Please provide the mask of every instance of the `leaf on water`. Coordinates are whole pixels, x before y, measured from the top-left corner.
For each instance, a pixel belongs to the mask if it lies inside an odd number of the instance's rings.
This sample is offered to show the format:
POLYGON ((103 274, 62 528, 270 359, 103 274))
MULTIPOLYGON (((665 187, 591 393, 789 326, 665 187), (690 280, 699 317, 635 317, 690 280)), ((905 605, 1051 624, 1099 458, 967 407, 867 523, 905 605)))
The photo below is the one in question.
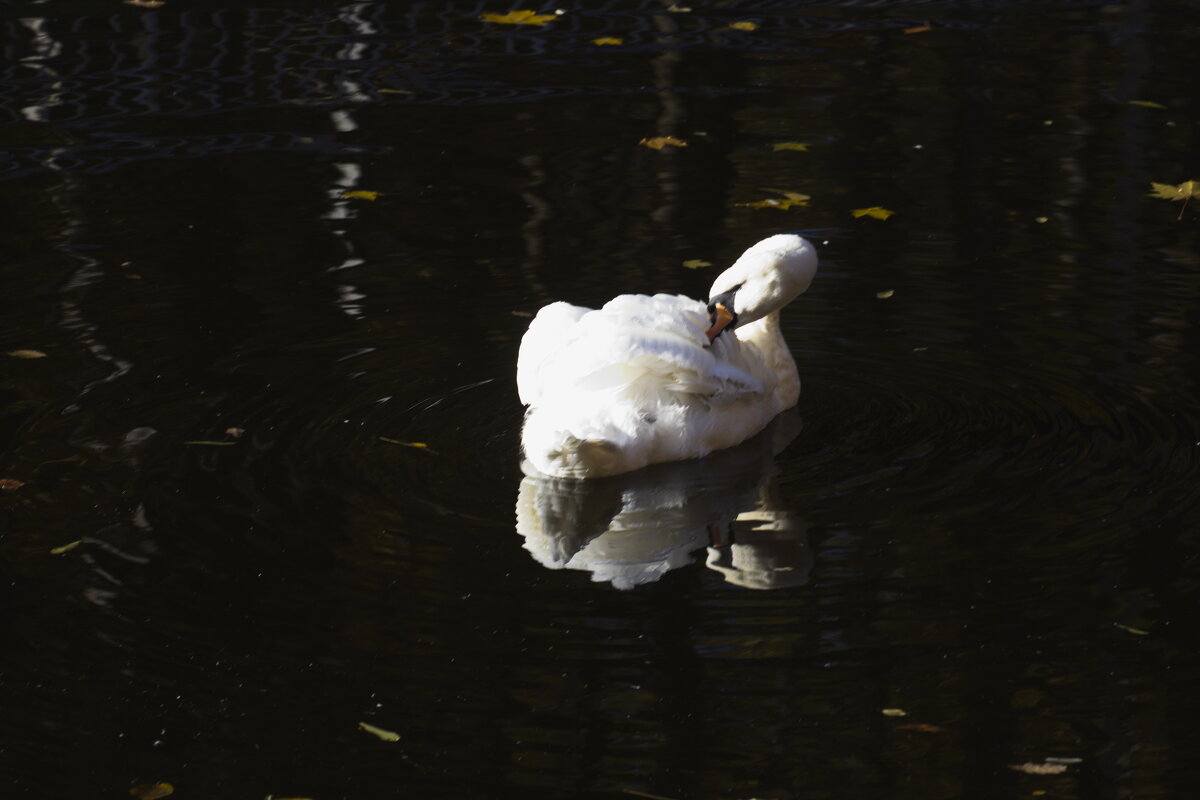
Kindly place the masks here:
POLYGON ((712 263, 701 259, 690 259, 682 262, 682 266, 689 269, 698 269, 712 266, 712 263))
POLYGON ((431 454, 436 454, 438 453, 423 442, 413 442, 398 440, 390 437, 380 436, 379 440, 390 444, 418 449, 431 454))
POLYGON ((1166 184, 1151 182, 1152 191, 1148 196, 1175 201, 1181 201, 1185 204, 1181 207, 1178 219, 1182 218, 1188 202, 1192 197, 1200 197, 1200 185, 1194 180, 1189 180, 1177 185, 1166 184))
POLYGON ((374 201, 379 197, 381 193, 377 191, 363 190, 351 190, 349 191, 344 191, 341 196, 344 199, 361 199, 370 201, 374 201))
POLYGON ((1200 197, 1200 183, 1194 180, 1189 180, 1177 185, 1151 182, 1152 191, 1148 196, 1175 201, 1183 201, 1193 197, 1200 197))
POLYGON ((225 433, 235 439, 239 438, 245 433, 245 429, 238 427, 230 427, 225 430, 225 433))
POLYGON ((1168 107, 1162 104, 1152 101, 1142 100, 1131 100, 1128 104, 1155 109, 1166 110, 1168 107))
POLYGON ((375 736, 384 741, 391 742, 395 742, 400 740, 400 735, 392 731, 388 730, 363 722, 358 722, 358 728, 375 736))
POLYGON ((174 794, 174 788, 170 783, 162 782, 137 784, 130 789, 130 795, 138 800, 159 800, 174 794))
POLYGON ((910 723, 896 726, 896 730, 909 730, 926 733, 941 733, 943 730, 940 726, 922 723, 910 723))
POLYGON ((885 708, 880 711, 884 716, 893 717, 902 717, 907 716, 907 712, 902 709, 896 708, 885 708))
POLYGON ((875 296, 879 299, 886 299, 892 297, 895 291, 890 289, 879 292, 877 292, 875 296))
POLYGON ((493 13, 485 13, 480 15, 479 19, 486 22, 501 24, 522 25, 542 25, 556 19, 556 14, 540 15, 531 10, 515 10, 503 14, 493 13))
POLYGON ((690 13, 693 9, 690 7, 682 6, 674 4, 665 9, 670 13, 690 13))
POLYGON ((623 39, 615 37, 602 37, 591 40, 592 43, 598 46, 613 45, 619 45, 623 44, 623 39))
POLYGON ((199 446, 205 446, 218 447, 233 446, 236 442, 205 440, 192 440, 183 442, 184 445, 199 446))
POLYGON ((670 136, 661 136, 663 137, 643 138, 638 144, 644 146, 661 151, 666 146, 677 147, 684 147, 688 146, 686 141, 670 136))
POLYGON ((82 542, 82 540, 76 540, 67 544, 50 549, 50 554, 55 555, 62 555, 78 547, 82 542))
POLYGON ((773 151, 788 151, 807 152, 810 147, 806 144, 798 142, 782 142, 773 144, 773 151))
POLYGON ((757 208, 773 208, 781 210, 787 210, 795 206, 805 207, 809 205, 810 196, 801 193, 774 189, 766 189, 783 195, 779 198, 769 198, 762 200, 735 204, 742 207, 757 208))
POLYGON ((1061 774, 1067 771, 1067 765, 1059 763, 1046 763, 1038 764, 1030 762, 1017 765, 1009 765, 1010 769, 1031 775, 1054 775, 1061 774))
POLYGON ((0 490, 7 491, 14 491, 24 486, 25 482, 17 479, 7 478, 0 478, 0 490))
POLYGON ((921 25, 904 29, 903 33, 908 35, 922 33, 932 30, 932 26, 928 25, 921 25))
POLYGON ((1144 636, 1150 635, 1149 631, 1126 625, 1119 623, 1114 623, 1114 626, 1119 629, 1135 635, 1144 636))
POLYGON ((740 21, 738 22, 731 23, 729 27, 736 30, 749 31, 757 30, 759 26, 757 23, 750 21, 740 21))
POLYGON ((8 351, 7 354, 12 357, 23 359, 35 359, 47 357, 47 354, 39 350, 27 349, 16 349, 18 350, 8 351))
POLYGON ((146 8, 157 8, 165 5, 165 0, 122 0, 126 4, 146 8))
POLYGON ((855 218, 860 218, 865 216, 881 220, 886 220, 896 212, 878 206, 856 209, 850 211, 855 218))

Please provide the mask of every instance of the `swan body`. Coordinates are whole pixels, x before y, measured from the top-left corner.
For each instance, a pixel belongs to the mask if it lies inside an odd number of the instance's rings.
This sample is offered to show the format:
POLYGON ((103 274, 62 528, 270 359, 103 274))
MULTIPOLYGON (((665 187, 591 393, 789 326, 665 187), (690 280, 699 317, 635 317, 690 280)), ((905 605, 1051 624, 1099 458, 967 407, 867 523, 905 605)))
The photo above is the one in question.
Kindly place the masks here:
POLYGON ((516 368, 519 397, 528 408, 521 440, 527 458, 537 471, 553 477, 590 478, 624 473, 655 463, 697 458, 739 444, 760 432, 777 414, 797 403, 800 385, 796 366, 780 330, 779 310, 807 289, 817 269, 817 256, 811 244, 797 235, 780 234, 756 243, 713 282, 709 304, 679 295, 621 295, 595 310, 558 302, 542 307, 522 339, 516 368))

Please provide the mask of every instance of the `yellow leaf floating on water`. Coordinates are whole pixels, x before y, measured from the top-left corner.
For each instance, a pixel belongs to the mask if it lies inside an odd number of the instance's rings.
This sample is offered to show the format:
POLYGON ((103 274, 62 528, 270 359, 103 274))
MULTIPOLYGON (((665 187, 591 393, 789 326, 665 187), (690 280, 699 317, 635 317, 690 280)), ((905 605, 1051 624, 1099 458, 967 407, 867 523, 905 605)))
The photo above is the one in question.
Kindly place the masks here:
POLYGON ((731 23, 729 27, 733 29, 745 31, 753 31, 758 29, 758 24, 751 21, 740 21, 738 22, 731 23))
POLYGON ((865 216, 881 220, 886 220, 896 212, 878 206, 866 208, 856 209, 850 211, 855 218, 860 218, 865 216))
POLYGON ((1186 200, 1192 197, 1200 197, 1200 183, 1194 180, 1189 180, 1177 185, 1151 182, 1152 190, 1149 196, 1176 201, 1186 200))
POLYGON ((341 196, 344 199, 361 199, 370 201, 374 201, 379 197, 381 193, 377 191, 361 190, 352 190, 350 191, 344 191, 341 196))
POLYGON ((879 299, 886 299, 892 297, 894 294, 894 290, 887 290, 878 292, 875 296, 879 299))
POLYGON ((17 479, 7 478, 0 478, 0 490, 7 491, 14 491, 24 486, 25 482, 17 479))
POLYGON ((1144 636, 1150 635, 1149 631, 1126 625, 1119 623, 1114 623, 1114 626, 1119 629, 1135 635, 1144 636))
POLYGON ((1177 185, 1166 184, 1151 182, 1152 191, 1148 196, 1164 199, 1183 202, 1178 218, 1182 218, 1188 202, 1192 197, 1200 197, 1200 183, 1194 180, 1189 180, 1177 185))
POLYGON ((8 351, 7 354, 12 357, 23 359, 35 359, 47 357, 47 354, 41 351, 30 349, 16 349, 18 350, 8 351))
POLYGON ((903 34, 909 35, 927 32, 932 30, 932 26, 928 25, 920 25, 907 28, 903 30, 903 34))
POLYGON ((638 144, 644 146, 661 151, 664 147, 684 147, 688 146, 686 141, 670 136, 661 136, 663 137, 643 138, 638 144))
POLYGON ((753 208, 772 208, 780 210, 787 210, 795 206, 805 207, 809 205, 810 196, 801 193, 774 189, 767 189, 783 195, 779 198, 768 198, 763 200, 736 204, 739 206, 753 208))
POLYGON ((146 8, 157 8, 165 5, 165 0, 122 0, 126 4, 146 8))
POLYGON ((174 794, 174 788, 170 783, 162 782, 137 784, 130 789, 130 795, 138 800, 159 800, 174 794))
POLYGON ((398 440, 393 438, 382 436, 378 436, 379 440, 390 444, 412 448, 422 450, 431 454, 436 454, 436 451, 431 448, 425 442, 414 442, 398 440))
POLYGON ((370 733, 384 741, 391 742, 395 742, 400 740, 400 735, 392 731, 388 730, 363 722, 359 722, 357 727, 361 730, 370 733))
POLYGON ((698 269, 712 266, 712 263, 701 259, 691 259, 682 262, 682 266, 689 269, 698 269))
POLYGON ((76 540, 67 544, 57 547, 51 549, 50 552, 53 555, 62 555, 78 547, 82 542, 82 540, 76 540))
POLYGON ((1130 100, 1129 104, 1153 109, 1166 110, 1168 107, 1162 104, 1152 101, 1140 100, 1130 100))
POLYGON ((515 10, 503 14, 493 13, 485 13, 480 15, 479 19, 486 22, 501 24, 524 25, 542 25, 556 19, 556 15, 540 15, 530 10, 515 10))
POLYGON ((806 144, 798 142, 783 142, 773 144, 773 151, 788 151, 807 152, 810 147, 806 144))
POLYGON ((885 708, 880 711, 884 716, 895 717, 902 717, 907 716, 907 712, 902 709, 896 708, 885 708))
POLYGON ((623 44, 623 39, 615 37, 601 37, 592 40, 592 43, 598 46, 613 45, 619 45, 623 44))

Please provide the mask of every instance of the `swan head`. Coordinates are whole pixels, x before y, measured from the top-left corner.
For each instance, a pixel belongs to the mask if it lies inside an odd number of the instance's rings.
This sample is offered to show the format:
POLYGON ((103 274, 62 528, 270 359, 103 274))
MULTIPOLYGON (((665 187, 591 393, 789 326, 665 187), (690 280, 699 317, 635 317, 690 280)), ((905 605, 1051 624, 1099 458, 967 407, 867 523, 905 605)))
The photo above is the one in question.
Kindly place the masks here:
POLYGON ((782 308, 808 288, 816 272, 818 260, 815 249, 806 239, 794 234, 780 234, 766 238, 747 249, 713 284, 710 290, 708 308, 713 324, 708 333, 710 341, 725 328, 749 324, 782 308))

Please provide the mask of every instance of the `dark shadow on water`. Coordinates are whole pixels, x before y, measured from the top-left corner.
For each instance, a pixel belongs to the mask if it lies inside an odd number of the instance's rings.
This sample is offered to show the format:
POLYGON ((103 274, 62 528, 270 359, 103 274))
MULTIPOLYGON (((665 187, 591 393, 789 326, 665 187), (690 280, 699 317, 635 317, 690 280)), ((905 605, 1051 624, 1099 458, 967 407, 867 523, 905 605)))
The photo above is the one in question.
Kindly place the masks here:
POLYGON ((596 582, 609 582, 620 590, 660 580, 667 572, 693 563, 693 552, 707 547, 706 566, 722 574, 729 583, 752 589, 771 589, 805 585, 813 564, 803 520, 780 500, 775 482, 778 471, 774 458, 800 434, 802 422, 796 408, 781 413, 761 434, 738 446, 697 460, 656 465, 625 475, 590 481, 549 478, 526 462, 517 500, 517 529, 534 559, 549 569, 588 570, 596 582))

